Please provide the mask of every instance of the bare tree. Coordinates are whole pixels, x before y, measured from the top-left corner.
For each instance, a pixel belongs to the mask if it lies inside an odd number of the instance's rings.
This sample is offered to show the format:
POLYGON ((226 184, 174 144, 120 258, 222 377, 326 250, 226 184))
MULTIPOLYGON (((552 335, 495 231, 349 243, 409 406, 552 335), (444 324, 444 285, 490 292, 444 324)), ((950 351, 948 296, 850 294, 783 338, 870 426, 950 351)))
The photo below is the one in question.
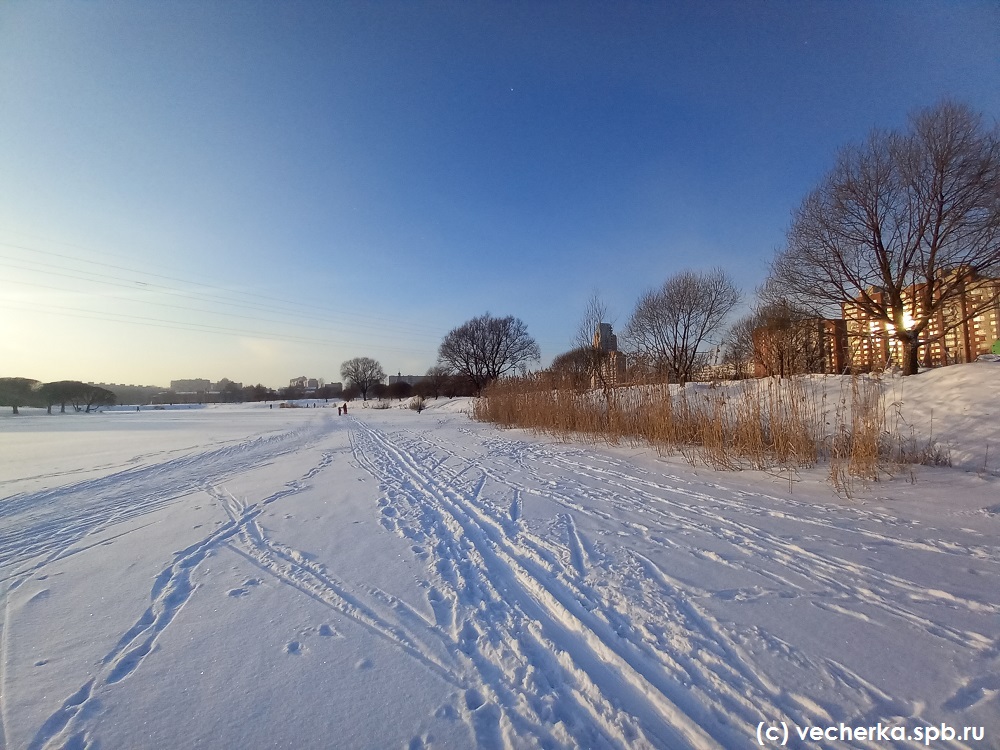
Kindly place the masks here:
POLYGON ((467 375, 458 373, 453 373, 447 377, 442 388, 442 393, 445 397, 450 398, 476 395, 478 391, 477 387, 467 375))
POLYGON ((964 105, 947 101, 913 114, 906 132, 874 131, 864 143, 843 148, 833 169, 795 212, 786 247, 773 261, 766 294, 823 313, 842 305, 854 306, 873 321, 881 323, 902 346, 904 375, 917 373, 919 347, 960 325, 996 303, 997 293, 981 293, 956 313, 956 298, 964 298, 963 289, 982 275, 995 275, 1000 269, 1000 129, 984 127, 981 116, 964 105), (940 328, 931 336, 932 322, 938 322, 940 328))
POLYGON ((540 351, 538 345, 528 333, 524 322, 512 316, 497 319, 487 314, 470 320, 447 334, 439 347, 438 362, 467 377, 472 383, 477 393, 491 381, 540 359, 540 351))
POLYGON ((590 389, 594 363, 593 345, 579 346, 553 358, 549 370, 557 376, 562 387, 567 386, 573 390, 584 391, 590 389))
POLYGON ((826 343, 823 328, 824 321, 786 301, 766 303, 755 311, 755 327, 752 333, 753 360, 763 372, 770 376, 782 377, 801 374, 825 372, 825 348, 826 343))
POLYGON ((94 385, 84 384, 84 387, 72 401, 74 408, 78 411, 82 410, 89 413, 101 406, 112 406, 116 404, 117 399, 114 393, 109 390, 99 386, 94 385))
POLYGON ((655 370, 683 383, 690 380, 701 358, 701 349, 721 328, 727 317, 740 300, 741 295, 735 284, 721 268, 705 273, 684 272, 668 279, 660 288, 646 292, 640 299, 625 330, 625 335, 640 358, 649 361, 655 370))
POLYGON ((606 395, 615 380, 609 367, 610 353, 606 348, 598 347, 595 338, 601 325, 609 322, 610 317, 608 307, 601 299, 598 293, 594 292, 588 302, 574 338, 576 356, 584 357, 591 386, 599 385, 606 395))
POLYGON ((420 381, 419 385, 423 395, 427 395, 432 397, 436 400, 442 393, 452 373, 447 367, 440 365, 435 365, 428 369, 424 378, 420 381))
POLYGON ((401 401, 405 398, 412 396, 414 389, 412 385, 405 381, 396 381, 387 387, 386 392, 388 397, 401 401))
POLYGON ((56 381, 41 385, 38 391, 41 398, 47 408, 47 413, 51 414, 52 407, 56 404, 60 404, 60 413, 65 413, 65 407, 67 402, 72 403, 75 394, 77 394, 87 387, 86 384, 79 381, 56 381))
POLYGON ((342 363, 340 373, 345 382, 357 389, 364 401, 368 399, 368 394, 376 384, 382 383, 386 376, 379 362, 369 357, 357 357, 342 363))
POLYGON ((19 415, 19 407, 32 405, 40 401, 38 391, 40 385, 39 381, 33 379, 20 377, 2 377, 0 381, 0 406, 11 406, 13 415, 19 415))
POLYGON ((731 367, 735 379, 744 379, 753 375, 754 351, 754 344, 753 339, 754 333, 760 326, 760 322, 757 312, 753 311, 739 319, 728 328, 723 340, 723 363, 731 367))

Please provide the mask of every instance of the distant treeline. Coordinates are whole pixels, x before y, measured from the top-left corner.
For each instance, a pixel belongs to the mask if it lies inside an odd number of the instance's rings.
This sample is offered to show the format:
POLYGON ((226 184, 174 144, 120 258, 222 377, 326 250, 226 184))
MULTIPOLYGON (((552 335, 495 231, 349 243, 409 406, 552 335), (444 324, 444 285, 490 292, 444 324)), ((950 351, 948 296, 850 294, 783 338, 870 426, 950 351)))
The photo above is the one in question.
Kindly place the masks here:
MULTIPOLYGON (((259 384, 242 387, 230 381, 219 392, 182 393, 156 386, 144 386, 88 383, 69 380, 44 383, 35 379, 20 377, 1 377, 0 382, 0 407, 11 407, 15 415, 21 407, 45 408, 50 415, 57 406, 59 413, 65 413, 68 405, 73 411, 89 413, 104 406, 191 403, 237 403, 303 399, 307 398, 353 400, 362 395, 354 385, 341 389, 339 385, 328 385, 312 390, 291 386, 276 390, 259 384)), ((403 382, 386 385, 378 382, 368 395, 381 399, 402 399, 417 395, 427 398, 466 396, 476 393, 475 385, 466 378, 435 367, 419 382, 413 385, 403 382)))
POLYGON ((45 383, 29 378, 17 377, 0 377, 0 406, 11 406, 14 414, 18 414, 19 407, 46 407, 48 413, 52 413, 53 406, 58 406, 61 413, 65 413, 67 404, 77 412, 90 412, 98 407, 114 405, 117 401, 117 397, 112 391, 97 385, 68 380, 45 383))

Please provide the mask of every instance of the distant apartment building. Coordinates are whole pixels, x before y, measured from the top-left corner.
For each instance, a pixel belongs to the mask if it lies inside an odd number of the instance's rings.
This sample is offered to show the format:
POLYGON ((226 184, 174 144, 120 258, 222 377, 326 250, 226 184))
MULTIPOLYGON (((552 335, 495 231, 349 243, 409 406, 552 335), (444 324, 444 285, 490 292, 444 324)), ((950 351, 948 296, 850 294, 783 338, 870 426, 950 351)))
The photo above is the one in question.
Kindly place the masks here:
POLYGON ((594 389, 600 385, 615 386, 624 382, 626 371, 626 358, 623 352, 618 351, 617 337, 614 333, 610 324, 601 322, 598 326, 593 337, 593 348, 605 354, 601 359, 600 371, 591 376, 591 385, 594 389))
POLYGON ((182 379, 180 380, 172 380, 170 383, 170 390, 179 393, 186 393, 209 392, 211 385, 210 379, 182 379))
POLYGON ((289 382, 289 388, 297 388, 309 391, 316 390, 323 386, 323 379, 309 378, 305 376, 301 376, 296 378, 292 378, 289 382))
POLYGON ((752 361, 754 377, 781 377, 803 374, 841 374, 849 371, 850 365, 846 323, 843 319, 811 318, 778 320, 756 328, 752 333, 752 361))
POLYGON ((414 386, 421 382, 425 379, 425 376, 419 375, 408 375, 404 376, 398 372, 396 376, 388 376, 387 381, 387 385, 392 385, 395 383, 405 383, 409 385, 414 386))
MULTIPOLYGON (((1000 334, 1000 278, 984 277, 965 269, 948 272, 961 275, 950 279, 957 282, 957 291, 950 303, 931 319, 921 338, 930 342, 920 346, 918 357, 921 365, 927 367, 972 362, 981 354, 990 353, 1000 334)), ((843 309, 852 368, 867 370, 902 363, 902 344, 894 337, 892 326, 871 318, 858 304, 844 304, 843 309)), ((904 290, 903 301, 907 315, 917 317, 923 312, 920 301, 925 285, 919 284, 904 290)), ((885 293, 874 288, 868 290, 869 296, 881 303, 885 293)))
POLYGON ((218 383, 212 383, 207 379, 184 379, 171 381, 169 391, 156 393, 150 397, 149 402, 158 404, 191 403, 217 403, 242 399, 243 384, 223 377, 218 383), (234 398, 233 391, 239 394, 234 398))

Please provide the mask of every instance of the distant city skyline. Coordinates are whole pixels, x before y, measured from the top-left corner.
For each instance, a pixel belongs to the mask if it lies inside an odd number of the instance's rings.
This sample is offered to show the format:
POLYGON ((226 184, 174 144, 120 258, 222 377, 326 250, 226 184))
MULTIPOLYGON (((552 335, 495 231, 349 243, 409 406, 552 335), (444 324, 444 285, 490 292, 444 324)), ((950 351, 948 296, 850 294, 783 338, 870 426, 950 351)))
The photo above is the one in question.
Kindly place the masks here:
POLYGON ((990 2, 365 3, 271 2, 11 2, 0 10, 0 376, 164 385, 179 378, 229 379, 279 388, 302 373, 335 382, 342 362, 361 355, 376 358, 387 373, 422 373, 435 362, 438 344, 449 330, 484 312, 521 317, 542 349, 542 365, 569 348, 589 298, 598 291, 619 335, 639 295, 677 272, 722 266, 737 280, 750 302, 796 208, 834 162, 837 151, 878 127, 901 127, 910 113, 947 97, 967 103, 993 124, 1000 116, 1000 7, 990 2))

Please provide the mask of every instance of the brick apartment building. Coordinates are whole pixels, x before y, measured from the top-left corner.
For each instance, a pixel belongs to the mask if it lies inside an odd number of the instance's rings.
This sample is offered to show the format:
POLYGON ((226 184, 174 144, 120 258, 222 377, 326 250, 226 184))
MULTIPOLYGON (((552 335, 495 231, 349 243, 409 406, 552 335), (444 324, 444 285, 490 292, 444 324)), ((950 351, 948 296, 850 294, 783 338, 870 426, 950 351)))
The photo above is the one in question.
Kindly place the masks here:
POLYGON ((847 329, 844 320, 816 317, 762 326, 753 331, 753 371, 755 377, 784 376, 815 373, 842 374, 850 370, 849 350, 847 340, 847 329))
MULTIPOLYGON (((969 270, 951 271, 961 276, 953 279, 958 282, 954 300, 931 319, 921 338, 932 340, 919 348, 919 362, 926 367, 973 362, 979 355, 989 353, 1000 336, 1000 278, 983 277, 969 270)), ((902 362, 902 346, 892 333, 892 326, 873 319, 858 305, 846 304, 842 308, 849 350, 848 355, 852 368, 864 371, 902 362)), ((910 316, 918 316, 922 311, 920 300, 925 284, 910 286, 903 294, 903 302, 910 316)), ((882 292, 871 288, 868 295, 878 302, 882 301, 882 292)))

